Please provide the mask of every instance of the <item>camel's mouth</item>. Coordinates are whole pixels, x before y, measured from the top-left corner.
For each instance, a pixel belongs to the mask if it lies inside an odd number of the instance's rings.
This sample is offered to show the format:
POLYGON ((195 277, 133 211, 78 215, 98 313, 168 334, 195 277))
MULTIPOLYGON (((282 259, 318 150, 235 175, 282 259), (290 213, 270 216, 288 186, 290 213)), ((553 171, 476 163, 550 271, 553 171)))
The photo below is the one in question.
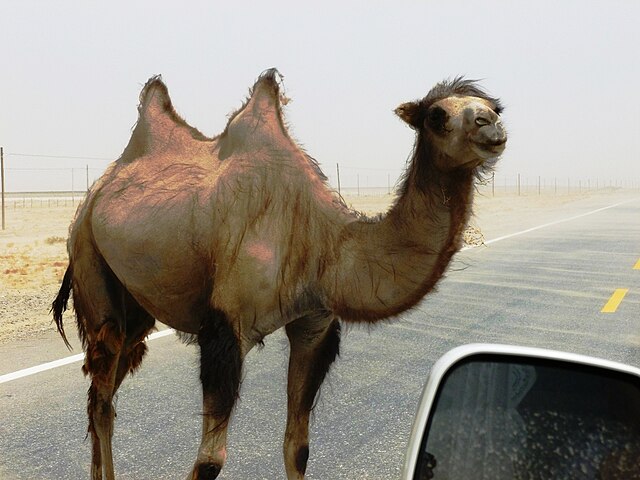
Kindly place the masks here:
POLYGON ((495 141, 491 141, 479 142, 475 141, 471 142, 471 148, 480 158, 484 159, 493 158, 499 156, 505 150, 506 144, 506 138, 495 141))

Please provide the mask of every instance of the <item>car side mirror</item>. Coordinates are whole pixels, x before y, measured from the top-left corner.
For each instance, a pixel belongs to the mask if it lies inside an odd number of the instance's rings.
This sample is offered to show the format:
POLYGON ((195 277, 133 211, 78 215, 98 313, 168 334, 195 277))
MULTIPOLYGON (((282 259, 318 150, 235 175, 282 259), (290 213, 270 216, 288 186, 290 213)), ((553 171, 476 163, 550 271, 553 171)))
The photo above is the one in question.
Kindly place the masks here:
POLYGON ((414 423, 405 462, 403 478, 408 480, 439 479, 526 479, 572 478, 599 479, 640 478, 640 369, 591 357, 539 349, 512 346, 475 344, 457 348, 444 355, 434 366, 426 385, 414 423))

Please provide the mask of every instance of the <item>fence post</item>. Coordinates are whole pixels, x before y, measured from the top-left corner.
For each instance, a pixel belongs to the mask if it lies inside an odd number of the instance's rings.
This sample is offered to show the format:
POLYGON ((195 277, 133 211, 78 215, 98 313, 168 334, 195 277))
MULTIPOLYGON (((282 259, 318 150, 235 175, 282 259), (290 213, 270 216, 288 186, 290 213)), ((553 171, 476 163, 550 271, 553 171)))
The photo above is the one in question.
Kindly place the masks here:
POLYGON ((518 174, 517 179, 517 184, 518 196, 522 195, 521 194, 521 189, 520 174, 518 174))
POLYGON ((337 178, 338 190, 339 195, 341 195, 340 177, 339 165, 340 164, 336 163, 337 174, 337 178))
POLYGON ((492 172, 492 196, 495 197, 495 172, 492 172))
POLYGON ((5 192, 4 169, 4 160, 3 147, 0 147, 0 165, 1 187, 1 192, 2 214, 2 230, 5 230, 5 192))

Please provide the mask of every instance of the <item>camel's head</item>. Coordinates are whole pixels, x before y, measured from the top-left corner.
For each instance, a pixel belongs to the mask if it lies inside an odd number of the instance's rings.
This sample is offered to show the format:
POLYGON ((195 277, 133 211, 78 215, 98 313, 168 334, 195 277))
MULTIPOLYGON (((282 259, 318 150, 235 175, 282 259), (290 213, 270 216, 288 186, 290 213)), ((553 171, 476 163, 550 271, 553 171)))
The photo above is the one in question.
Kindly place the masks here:
POLYGON ((401 104, 396 110, 396 114, 418 132, 419 145, 427 145, 434 154, 433 161, 438 169, 446 171, 458 168, 475 168, 497 158, 504 150, 507 138, 506 132, 500 118, 502 107, 498 99, 490 97, 471 81, 456 77, 453 81, 438 83, 423 100, 401 104))

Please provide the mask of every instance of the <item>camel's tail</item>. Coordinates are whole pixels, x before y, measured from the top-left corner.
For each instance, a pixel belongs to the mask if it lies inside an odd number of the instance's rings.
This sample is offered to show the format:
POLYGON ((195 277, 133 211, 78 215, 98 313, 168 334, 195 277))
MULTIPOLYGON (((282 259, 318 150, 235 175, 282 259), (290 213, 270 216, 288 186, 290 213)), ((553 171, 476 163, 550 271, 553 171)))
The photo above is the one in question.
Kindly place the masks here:
POLYGON ((53 312, 53 318, 56 324, 58 331, 62 337, 68 349, 71 350, 72 348, 68 340, 64 331, 63 320, 63 312, 67 310, 68 302, 72 288, 72 268, 70 264, 64 275, 62 283, 58 294, 54 300, 50 312, 53 312))

